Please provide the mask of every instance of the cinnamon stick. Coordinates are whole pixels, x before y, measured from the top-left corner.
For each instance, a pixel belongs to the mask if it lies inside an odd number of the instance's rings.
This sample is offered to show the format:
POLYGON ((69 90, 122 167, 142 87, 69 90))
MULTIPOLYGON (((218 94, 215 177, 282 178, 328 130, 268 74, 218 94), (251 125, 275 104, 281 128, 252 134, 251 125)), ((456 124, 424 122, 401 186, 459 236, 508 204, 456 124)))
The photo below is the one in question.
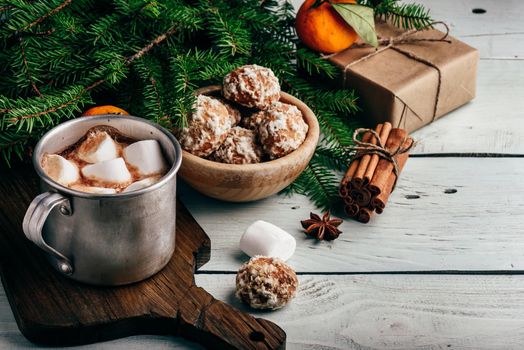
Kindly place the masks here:
MULTIPOLYGON (((338 193, 343 197, 349 196, 354 199, 354 200, 358 206, 367 206, 371 203, 372 196, 368 189, 364 186, 366 185, 363 181, 364 175, 371 159, 371 155, 365 155, 360 158, 353 161, 350 166, 342 182, 338 193)), ((384 124, 379 124, 375 129, 380 138, 388 134, 391 127, 391 123, 385 123, 390 125, 384 127, 384 124)), ((368 132, 363 135, 362 141, 374 144, 378 142, 371 132, 368 132)))
MULTIPOLYGON (((378 214, 382 213, 393 189, 393 186, 396 180, 396 175, 392 171, 387 180, 385 188, 381 193, 372 199, 372 205, 375 209, 378 214)), ((407 161, 409 156, 408 152, 397 155, 395 158, 397 160, 399 175, 407 161)), ((406 138, 402 146, 404 148, 408 148, 412 145, 413 141, 411 138, 406 138)))
MULTIPOLYGON (((364 154, 360 159, 360 161, 354 175, 351 180, 352 185, 359 188, 365 185, 364 180, 364 176, 368 167, 369 163, 371 159, 371 154, 364 154)), ((370 143, 376 146, 377 142, 377 139, 372 133, 368 132, 362 137, 362 141, 370 143)), ((382 129, 384 129, 384 124, 378 124, 375 129, 375 132, 381 136, 382 129)), ((392 124, 386 123, 387 124, 391 125, 392 124)))
MULTIPOLYGON (((363 223, 368 223, 374 212, 382 213, 393 189, 397 176, 394 170, 395 166, 391 159, 384 155, 371 153, 354 160, 350 165, 341 183, 339 193, 344 202, 344 210, 349 217, 353 217, 363 223)), ((375 131, 386 151, 391 154, 412 146, 413 140, 409 138, 405 130, 393 128, 390 123, 378 124, 375 131)), ((408 158, 408 153, 404 152, 393 156, 397 166, 398 174, 402 170, 408 158)), ((370 132, 366 132, 362 138, 363 142, 375 144, 379 143, 375 136, 370 132)))
POLYGON ((342 198, 344 202, 346 205, 350 205, 354 203, 355 203, 352 197, 348 196, 346 196, 342 198))
POLYGON ((351 203, 353 204, 346 204, 344 209, 348 217, 354 217, 358 214, 360 207, 355 203, 351 203))
MULTIPOLYGON (((363 157, 362 158, 356 159, 352 161, 342 181, 341 182, 341 187, 345 187, 347 188, 349 183, 352 182, 353 178, 354 177, 356 172, 360 165, 360 163, 363 157)), ((366 132, 362 138, 363 143, 364 142, 369 142, 372 137, 372 135, 370 132, 366 132)))
POLYGON ((369 209, 366 207, 361 207, 359 210, 357 215, 356 218, 359 222, 365 223, 369 222, 371 217, 373 213, 373 210, 369 209))
POLYGON ((366 187, 366 186, 359 187, 355 186, 351 186, 351 188, 349 192, 349 194, 354 201, 360 206, 366 206, 370 204, 372 198, 372 194, 371 193, 366 187))
MULTIPOLYGON (((372 154, 363 179, 364 183, 369 183, 371 180, 374 174, 380 158, 378 154, 372 154)), ((392 127, 391 123, 385 122, 379 134, 381 143, 385 145, 389 137, 392 127)))
POLYGON ((339 191, 339 194, 343 197, 347 195, 348 195, 348 186, 351 180, 351 179, 354 175, 357 168, 359 164, 359 159, 352 161, 343 179, 342 179, 339 191))
MULTIPOLYGON (((394 168, 394 164, 389 160, 381 157, 378 163, 374 174, 369 184, 369 190, 375 197, 382 193, 387 192, 388 179, 394 168)), ((387 141, 386 142, 385 147, 389 152, 393 152, 397 150, 405 141, 407 137, 407 132, 402 129, 394 128, 391 132, 387 141)))

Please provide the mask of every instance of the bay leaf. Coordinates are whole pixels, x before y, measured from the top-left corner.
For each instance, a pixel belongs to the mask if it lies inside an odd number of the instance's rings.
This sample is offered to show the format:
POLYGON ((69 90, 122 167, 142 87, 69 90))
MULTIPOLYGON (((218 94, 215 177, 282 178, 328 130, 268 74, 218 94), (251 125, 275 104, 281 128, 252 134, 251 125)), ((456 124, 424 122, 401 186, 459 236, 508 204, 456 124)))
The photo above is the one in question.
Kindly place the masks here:
POLYGON ((330 3, 331 5, 337 12, 355 31, 364 42, 374 47, 378 46, 377 34, 375 29, 374 12, 372 8, 365 6, 352 3, 330 3))

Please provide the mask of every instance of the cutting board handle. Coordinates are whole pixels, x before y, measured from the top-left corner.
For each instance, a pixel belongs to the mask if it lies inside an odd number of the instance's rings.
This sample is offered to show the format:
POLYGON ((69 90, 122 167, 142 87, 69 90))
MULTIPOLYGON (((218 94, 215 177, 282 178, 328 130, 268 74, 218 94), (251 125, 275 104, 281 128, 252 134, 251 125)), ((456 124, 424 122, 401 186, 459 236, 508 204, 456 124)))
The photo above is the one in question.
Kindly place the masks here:
POLYGON ((184 337, 206 345, 213 344, 212 349, 285 349, 286 334, 282 329, 272 322, 262 319, 258 319, 214 298, 202 288, 193 285, 180 306, 178 318, 180 335, 184 337))

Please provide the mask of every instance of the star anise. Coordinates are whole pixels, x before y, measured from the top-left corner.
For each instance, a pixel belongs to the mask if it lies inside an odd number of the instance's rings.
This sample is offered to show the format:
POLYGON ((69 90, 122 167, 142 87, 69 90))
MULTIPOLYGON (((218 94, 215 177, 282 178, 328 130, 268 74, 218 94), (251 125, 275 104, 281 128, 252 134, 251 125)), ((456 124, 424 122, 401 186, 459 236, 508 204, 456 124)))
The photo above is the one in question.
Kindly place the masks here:
POLYGON ((311 212, 310 215, 310 219, 308 219, 301 221, 302 226, 305 230, 306 235, 314 237, 318 240, 333 240, 339 237, 339 235, 343 232, 338 229, 338 226, 342 224, 343 220, 338 218, 330 218, 330 212, 328 211, 324 213, 322 218, 318 215, 311 212))

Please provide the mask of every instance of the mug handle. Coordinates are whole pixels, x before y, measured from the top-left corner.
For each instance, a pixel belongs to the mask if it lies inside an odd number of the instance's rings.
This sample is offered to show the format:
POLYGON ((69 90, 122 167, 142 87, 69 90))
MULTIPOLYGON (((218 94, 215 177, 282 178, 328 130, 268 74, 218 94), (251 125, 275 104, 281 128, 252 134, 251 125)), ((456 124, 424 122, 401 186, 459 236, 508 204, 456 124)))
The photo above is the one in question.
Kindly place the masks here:
POLYGON ((42 230, 46 220, 51 211, 57 206, 59 206, 60 214, 69 216, 72 215, 71 205, 69 199, 58 193, 48 191, 36 196, 31 203, 25 214, 23 222, 23 231, 28 239, 34 243, 46 252, 50 254, 58 260, 58 267, 60 271, 67 275, 71 275, 74 271, 72 263, 68 258, 47 244, 44 239, 42 234, 42 230))

